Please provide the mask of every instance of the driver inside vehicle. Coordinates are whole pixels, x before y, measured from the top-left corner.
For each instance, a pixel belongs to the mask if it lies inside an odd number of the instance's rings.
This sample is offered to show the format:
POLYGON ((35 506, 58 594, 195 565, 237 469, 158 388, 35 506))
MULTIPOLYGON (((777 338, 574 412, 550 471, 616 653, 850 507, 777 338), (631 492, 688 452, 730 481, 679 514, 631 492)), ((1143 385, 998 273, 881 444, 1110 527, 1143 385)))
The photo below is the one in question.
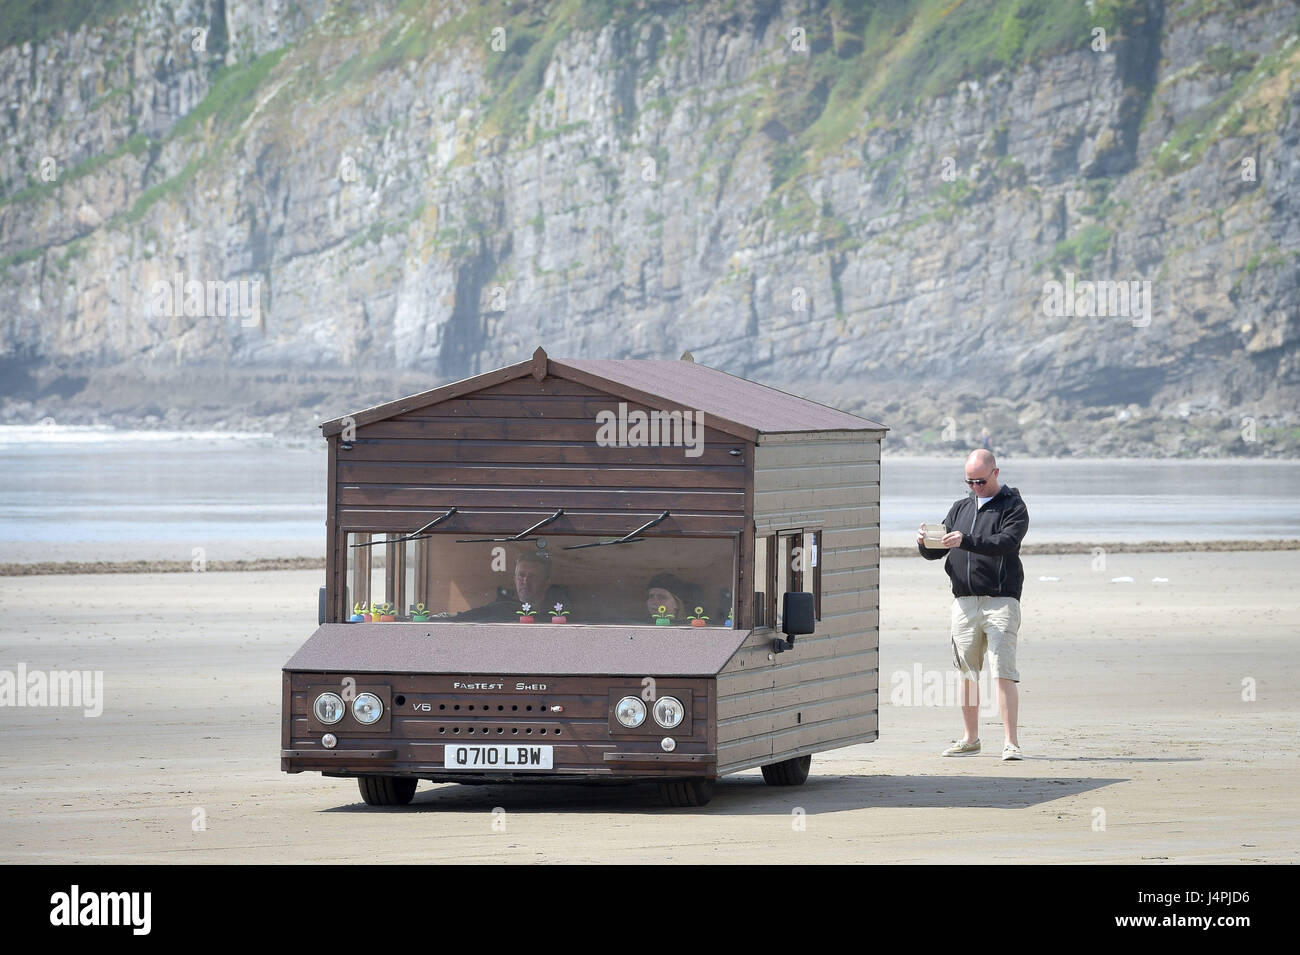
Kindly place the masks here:
POLYGON ((532 613, 549 618, 557 604, 563 607, 566 613, 572 613, 569 593, 565 587, 551 585, 552 561, 549 555, 542 551, 528 551, 517 559, 514 571, 514 594, 500 590, 497 597, 487 604, 462 612, 454 617, 458 621, 509 622, 518 620, 518 613, 526 603, 532 613))

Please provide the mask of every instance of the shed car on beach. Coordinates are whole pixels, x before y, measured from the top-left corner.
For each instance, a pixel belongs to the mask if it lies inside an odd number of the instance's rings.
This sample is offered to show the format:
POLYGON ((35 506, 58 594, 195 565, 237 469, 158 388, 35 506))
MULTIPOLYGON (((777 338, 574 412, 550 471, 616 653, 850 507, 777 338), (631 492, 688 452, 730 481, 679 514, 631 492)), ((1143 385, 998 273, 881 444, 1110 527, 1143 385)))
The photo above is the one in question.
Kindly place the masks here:
POLYGON ((884 425, 697 364, 691 361, 552 359, 539 347, 531 359, 322 424, 328 447, 327 569, 318 629, 283 667, 282 770, 358 778, 362 798, 371 805, 409 804, 421 779, 437 782, 655 782, 669 805, 702 805, 721 775, 760 766, 767 783, 792 786, 807 779, 812 754, 878 738, 879 462, 884 425))

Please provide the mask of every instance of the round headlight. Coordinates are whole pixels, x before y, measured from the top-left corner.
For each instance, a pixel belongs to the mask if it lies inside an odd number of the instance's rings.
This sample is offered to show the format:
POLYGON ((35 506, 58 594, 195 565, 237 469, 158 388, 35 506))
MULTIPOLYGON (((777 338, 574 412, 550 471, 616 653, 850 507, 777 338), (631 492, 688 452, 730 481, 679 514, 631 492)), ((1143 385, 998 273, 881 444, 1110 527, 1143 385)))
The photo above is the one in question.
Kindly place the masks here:
POLYGON ((663 728, 674 728, 681 724, 684 718, 684 708, 682 703, 676 698, 668 696, 658 698, 654 706, 653 713, 655 721, 663 728))
POLYGON ((629 728, 639 727, 644 721, 646 716, 646 706, 638 697, 628 696, 619 700, 615 709, 615 717, 622 726, 629 728))
POLYGON ((361 693, 355 699, 352 705, 353 715, 360 724, 369 725, 379 721, 383 713, 383 705, 379 698, 371 693, 361 693))
POLYGON ((313 705, 314 714, 319 721, 324 724, 333 724, 339 722, 343 717, 346 711, 344 703, 340 696, 331 692, 327 692, 318 696, 313 705))

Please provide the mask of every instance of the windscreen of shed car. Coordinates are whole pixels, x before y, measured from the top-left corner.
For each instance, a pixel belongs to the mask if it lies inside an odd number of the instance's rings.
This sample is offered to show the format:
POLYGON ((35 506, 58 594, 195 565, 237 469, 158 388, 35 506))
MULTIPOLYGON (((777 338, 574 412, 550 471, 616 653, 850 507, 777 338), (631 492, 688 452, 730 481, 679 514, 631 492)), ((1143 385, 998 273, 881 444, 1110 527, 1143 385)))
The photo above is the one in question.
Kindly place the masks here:
POLYGON ((634 542, 577 548, 572 545, 597 543, 601 538, 554 536, 516 542, 458 542, 454 535, 434 534, 422 539, 399 542, 390 539, 401 535, 349 533, 347 553, 347 602, 351 619, 433 622, 526 622, 707 627, 730 626, 736 545, 733 538, 648 538, 634 542))

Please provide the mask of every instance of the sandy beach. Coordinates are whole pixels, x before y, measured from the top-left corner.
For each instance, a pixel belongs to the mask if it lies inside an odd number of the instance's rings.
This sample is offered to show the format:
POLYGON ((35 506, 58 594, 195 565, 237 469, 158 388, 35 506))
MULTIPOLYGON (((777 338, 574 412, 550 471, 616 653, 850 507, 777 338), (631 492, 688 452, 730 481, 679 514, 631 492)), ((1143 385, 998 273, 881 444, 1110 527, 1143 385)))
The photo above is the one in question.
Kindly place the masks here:
POLYGON ((949 670, 946 580, 939 564, 889 557, 882 562, 880 741, 815 756, 808 784, 790 791, 765 787, 757 770, 725 778, 707 808, 665 809, 650 787, 492 786, 423 785, 409 810, 371 810, 361 804, 354 781, 278 772, 279 667, 315 627, 317 570, 0 577, 0 668, 103 670, 105 709, 96 719, 69 708, 29 707, 0 709, 0 858, 7 862, 97 863, 322 862, 357 858, 383 862, 1020 862, 1223 863, 1300 860, 1299 655, 1300 551, 1109 555, 1105 570, 1093 570, 1090 555, 1027 556, 1020 650, 1023 762, 1000 762, 1001 727, 995 715, 982 723, 983 755, 954 761, 935 754, 961 731, 958 710, 913 692, 949 670))

